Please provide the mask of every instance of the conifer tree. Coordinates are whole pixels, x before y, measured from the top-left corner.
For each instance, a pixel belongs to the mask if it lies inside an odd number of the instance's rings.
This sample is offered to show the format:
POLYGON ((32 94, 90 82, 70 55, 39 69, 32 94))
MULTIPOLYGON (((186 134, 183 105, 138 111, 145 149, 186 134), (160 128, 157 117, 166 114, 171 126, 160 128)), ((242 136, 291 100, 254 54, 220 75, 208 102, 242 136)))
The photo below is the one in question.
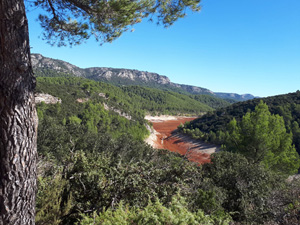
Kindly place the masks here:
POLYGON ((243 117, 241 122, 239 124, 234 118, 229 125, 230 130, 226 145, 227 150, 240 153, 244 155, 254 163, 263 163, 266 167, 278 172, 286 174, 291 174, 296 173, 300 165, 300 160, 295 148, 292 144, 292 133, 287 133, 283 118, 278 115, 272 115, 269 110, 267 105, 261 101, 256 107, 254 112, 249 112, 243 117))
MULTIPOLYGON (((36 181, 36 143, 37 117, 34 102, 35 79, 32 71, 28 29, 24 0, 0 0, 0 109, 0 225, 9 224, 34 224, 36 181)), ((172 25, 177 19, 185 16, 185 12, 188 8, 195 11, 200 9, 199 4, 200 0, 90 0, 25 0, 28 7, 39 7, 45 11, 38 17, 45 31, 44 38, 47 42, 60 46, 68 44, 72 45, 79 44, 92 36, 101 43, 110 42, 116 39, 132 25, 140 22, 145 18, 157 18, 157 23, 167 26, 172 25)))

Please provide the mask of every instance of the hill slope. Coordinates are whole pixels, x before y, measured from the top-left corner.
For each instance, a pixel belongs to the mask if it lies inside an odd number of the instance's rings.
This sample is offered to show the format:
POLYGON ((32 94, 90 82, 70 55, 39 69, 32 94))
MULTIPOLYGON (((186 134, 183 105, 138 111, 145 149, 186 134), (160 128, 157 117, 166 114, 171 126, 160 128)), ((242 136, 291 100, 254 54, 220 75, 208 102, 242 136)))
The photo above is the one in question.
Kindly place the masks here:
POLYGON ((164 91, 151 88, 136 86, 130 86, 118 87, 106 83, 93 81, 88 79, 81 78, 45 77, 38 77, 37 82, 38 83, 36 91, 39 93, 43 92, 60 98, 66 102, 74 102, 74 98, 84 101, 88 99, 92 101, 96 101, 107 104, 110 107, 118 110, 126 114, 130 114, 135 120, 143 120, 145 113, 156 114, 189 114, 198 115, 204 112, 211 111, 214 109, 213 108, 199 101, 194 99, 189 96, 170 91, 164 91), (67 96, 71 96, 68 99, 67 96))
MULTIPOLYGON (((232 153, 222 152, 215 155, 212 162, 200 167, 187 161, 185 156, 154 149, 144 143, 143 138, 148 133, 144 126, 143 109, 136 106, 156 101, 147 99, 154 93, 157 98, 160 94, 149 90, 150 96, 140 97, 144 103, 135 102, 135 86, 133 91, 103 83, 81 78, 39 78, 37 80, 37 91, 56 95, 51 104, 39 103, 37 109, 39 119, 37 149, 39 154, 37 174, 38 190, 36 201, 36 224, 105 224, 118 224, 121 219, 126 224, 148 224, 155 220, 164 223, 178 224, 181 220, 183 224, 227 224, 231 221, 241 224, 252 222, 256 224, 279 224, 284 220, 288 224, 299 224, 297 205, 299 201, 299 183, 291 183, 284 185, 284 180, 262 167, 249 163, 246 158, 232 153), (105 104, 112 109, 123 110, 131 119, 125 118, 115 111, 105 109, 105 104), (266 218, 266 213, 271 216, 266 218)), ((148 89, 139 87, 138 92, 147 93, 148 89)))
POLYGON ((300 153, 300 130, 299 126, 300 122, 300 91, 297 92, 265 98, 249 100, 244 102, 239 102, 213 112, 210 112, 186 125, 185 128, 187 130, 191 130, 195 131, 197 129, 205 134, 204 139, 211 141, 211 139, 215 139, 217 133, 226 131, 227 124, 235 117, 238 121, 249 111, 254 111, 256 105, 262 100, 268 105, 269 109, 272 114, 278 114, 284 118, 285 124, 288 132, 293 131, 293 141, 297 149, 298 153, 300 153))

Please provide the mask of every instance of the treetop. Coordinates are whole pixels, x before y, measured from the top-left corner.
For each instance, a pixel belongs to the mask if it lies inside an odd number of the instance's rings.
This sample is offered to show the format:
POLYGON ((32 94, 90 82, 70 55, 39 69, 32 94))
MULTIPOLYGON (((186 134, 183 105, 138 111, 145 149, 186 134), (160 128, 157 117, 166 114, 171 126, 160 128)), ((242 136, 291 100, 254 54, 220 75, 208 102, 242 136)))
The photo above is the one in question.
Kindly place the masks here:
POLYGON ((130 26, 139 23, 146 17, 151 21, 155 20, 158 25, 162 25, 166 27, 170 26, 177 20, 185 16, 187 10, 200 11, 200 0, 32 0, 34 1, 26 0, 28 8, 37 7, 41 8, 45 11, 38 18, 44 30, 43 37, 49 44, 61 46, 70 45, 77 45, 93 36, 102 44, 107 42, 111 42, 122 35, 122 33, 129 30, 130 26))

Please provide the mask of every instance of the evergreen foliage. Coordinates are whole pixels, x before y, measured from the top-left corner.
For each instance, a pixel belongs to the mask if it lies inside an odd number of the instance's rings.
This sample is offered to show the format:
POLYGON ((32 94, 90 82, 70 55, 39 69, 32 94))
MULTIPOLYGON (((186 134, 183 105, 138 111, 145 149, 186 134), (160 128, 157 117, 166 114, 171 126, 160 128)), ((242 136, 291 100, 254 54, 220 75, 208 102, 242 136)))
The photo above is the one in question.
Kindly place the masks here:
POLYGON ((256 107, 254 112, 249 112, 243 117, 241 122, 237 124, 236 120, 234 118, 229 124, 229 135, 225 142, 225 149, 229 151, 238 152, 244 155, 255 163, 259 163, 262 162, 266 167, 278 172, 288 174, 295 174, 300 166, 300 158, 295 148, 292 144, 292 134, 286 132, 283 117, 276 115, 271 115, 268 109, 268 106, 261 101, 256 107))
POLYGON ((186 133, 192 136, 193 138, 200 139, 218 144, 223 145, 226 137, 226 133, 228 130, 228 125, 231 120, 235 118, 237 122, 241 121, 243 116, 248 112, 252 112, 262 99, 266 103, 268 107, 271 114, 277 114, 283 118, 285 126, 287 133, 293 133, 293 143, 295 146, 298 153, 300 154, 300 131, 299 127, 300 121, 300 91, 296 91, 298 92, 266 98, 249 100, 248 101, 235 103, 227 107, 219 109, 209 112, 193 121, 186 124, 182 130, 182 132, 186 133))
POLYGON ((60 46, 68 44, 72 46, 80 44, 85 40, 93 37, 102 44, 106 42, 111 42, 120 37, 122 33, 126 31, 133 25, 141 22, 145 18, 151 16, 151 22, 154 16, 157 20, 156 22, 165 26, 171 26, 177 19, 185 17, 187 8, 193 11, 200 11, 199 0, 177 1, 178 0, 161 1, 141 0, 137 1, 119 0, 106 1, 100 0, 70 0, 66 1, 62 0, 48 0, 46 1, 34 0, 28 2, 28 7, 34 8, 38 7, 42 10, 39 16, 39 20, 44 30, 43 37, 48 43, 60 46))
POLYGON ((234 220, 243 221, 246 223, 261 223, 268 218, 269 206, 267 202, 269 194, 276 186, 278 187, 283 183, 278 176, 274 174, 264 167, 254 164, 241 155, 236 153, 223 152, 219 153, 215 153, 212 157, 212 163, 204 165, 205 176, 209 178, 209 180, 214 186, 218 188, 218 198, 222 200, 221 205, 229 212, 231 212, 234 220))
MULTIPOLYGON (((164 98, 165 101, 164 104, 171 102, 175 99, 181 103, 177 103, 176 112, 180 111, 179 107, 181 104, 181 110, 185 110, 186 106, 189 110, 189 111, 193 111, 193 108, 197 109, 202 105, 202 111, 211 111, 211 108, 215 109, 228 106, 236 101, 228 99, 223 99, 216 97, 212 95, 204 94, 192 94, 179 88, 170 85, 160 84, 153 82, 141 82, 134 80, 113 77, 109 80, 105 79, 100 79, 99 76, 93 75, 95 74, 82 73, 82 77, 90 79, 95 81, 99 81, 114 85, 115 86, 120 87, 132 97, 135 99, 136 95, 140 96, 143 101, 151 101, 153 107, 160 111, 163 106, 153 105, 155 100, 154 96, 160 95, 160 98, 164 98), (184 104, 183 101, 187 101, 184 104), (197 104, 198 101, 201 104, 197 104)), ((46 68, 42 68, 40 67, 35 69, 35 75, 38 77, 77 77, 73 74, 71 74, 57 70, 46 68)), ((63 64, 57 64, 64 70, 66 66, 62 63, 63 64)), ((161 99, 155 102, 159 104, 161 99)), ((61 61, 57 60, 54 62, 58 63, 61 61)), ((173 113, 171 112, 166 112, 167 113, 173 113)))
POLYGON ((72 103, 78 99, 87 99, 98 102, 105 103, 112 108, 117 109, 126 114, 130 114, 134 120, 138 120, 143 122, 144 113, 157 114, 187 114, 198 115, 214 109, 201 102, 195 100, 186 95, 181 94, 170 91, 164 91, 156 89, 136 86, 120 87, 115 86, 106 83, 93 81, 88 79, 80 78, 48 77, 37 77, 38 83, 36 92, 44 92, 59 97, 67 104, 71 104, 70 107, 74 107, 72 103), (65 92, 69 93, 66 97, 65 92))
POLYGON ((191 95, 190 97, 194 99, 211 107, 215 109, 217 109, 229 106, 231 103, 235 102, 235 101, 227 99, 223 99, 219 98, 209 95, 208 95, 202 94, 204 95, 191 95))
POLYGON ((163 224, 178 225, 182 224, 197 225, 199 224, 204 225, 214 225, 218 224, 223 225, 229 224, 230 220, 230 216, 218 217, 205 215, 203 211, 199 210, 195 212, 192 212, 187 209, 187 204, 184 198, 178 196, 174 196, 168 206, 165 206, 157 200, 154 202, 150 201, 146 207, 142 210, 138 210, 134 208, 130 208, 125 206, 121 203, 115 211, 113 211, 110 209, 92 217, 84 217, 80 223, 80 225, 87 225, 92 223, 100 225, 107 225, 120 224, 124 225, 137 224, 141 225, 146 224, 163 224))
MULTIPOLYGON (((189 161, 183 156, 163 150, 154 149, 144 143, 143 139, 147 133, 144 123, 142 108, 135 108, 135 104, 122 88, 77 78, 38 78, 38 90, 61 98, 62 102, 53 105, 42 103, 37 106, 40 123, 38 133, 38 149, 39 155, 37 209, 36 224, 155 224, 228 224, 232 221, 243 224, 268 222, 274 224, 284 219, 295 224, 299 221, 296 215, 300 201, 298 192, 294 190, 297 183, 286 183, 284 179, 262 166, 256 164, 239 154, 226 152, 215 154, 212 159, 213 163, 199 166, 189 161), (126 112, 132 119, 127 119, 112 111, 108 111, 103 108, 104 101, 110 107, 126 112), (285 194, 279 200, 272 200, 283 190, 285 194), (81 103, 77 102, 78 97, 87 101, 81 103), (290 207, 278 206, 282 203, 290 207)), ((164 98, 161 92, 154 93, 155 100, 164 98)), ((152 93, 152 89, 140 92, 152 93)), ((128 91, 134 98, 135 94, 128 91)), ((145 99, 150 97, 146 94, 145 99)))
POLYGON ((186 112, 194 114, 197 113, 210 111, 213 109, 200 101, 196 101, 191 98, 187 95, 185 95, 170 91, 164 91, 156 89, 149 88, 137 86, 128 86, 126 87, 122 87, 122 89, 126 93, 133 99, 137 99, 137 101, 141 102, 143 108, 150 112, 159 112, 163 114, 177 113, 182 112, 186 112))

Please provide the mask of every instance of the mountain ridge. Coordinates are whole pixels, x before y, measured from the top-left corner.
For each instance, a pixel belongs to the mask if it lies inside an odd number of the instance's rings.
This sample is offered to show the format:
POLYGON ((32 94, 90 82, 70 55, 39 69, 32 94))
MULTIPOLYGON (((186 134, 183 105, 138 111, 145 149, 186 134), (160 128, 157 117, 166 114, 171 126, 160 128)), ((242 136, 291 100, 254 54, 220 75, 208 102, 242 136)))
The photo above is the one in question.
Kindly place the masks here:
POLYGON ((208 89, 191 85, 173 83, 168 77, 160 74, 146 71, 141 71, 134 69, 115 68, 105 67, 99 67, 81 68, 69 63, 62 60, 49 58, 44 56, 40 54, 32 54, 32 65, 35 71, 38 76, 44 76, 51 71, 65 75, 88 78, 93 80, 107 82, 118 85, 138 85, 151 87, 155 87, 161 89, 169 89, 180 93, 201 94, 205 94, 212 95, 224 99, 232 99, 238 101, 243 101, 255 98, 255 96, 248 94, 244 94, 242 95, 234 93, 230 93, 214 92, 208 89))

